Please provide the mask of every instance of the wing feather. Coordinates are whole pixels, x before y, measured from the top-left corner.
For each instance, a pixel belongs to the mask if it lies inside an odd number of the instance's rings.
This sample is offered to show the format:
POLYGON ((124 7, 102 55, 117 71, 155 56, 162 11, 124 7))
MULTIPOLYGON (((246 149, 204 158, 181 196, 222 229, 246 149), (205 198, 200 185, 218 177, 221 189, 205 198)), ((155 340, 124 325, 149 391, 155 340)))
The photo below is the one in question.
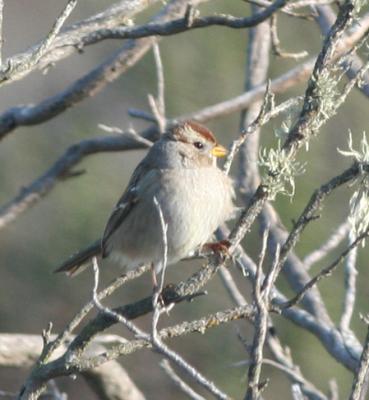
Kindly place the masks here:
POLYGON ((149 170, 143 162, 138 165, 133 174, 125 192, 123 194, 116 205, 111 214, 106 225, 101 243, 102 255, 103 258, 108 256, 109 253, 108 248, 108 242, 111 237, 121 225, 124 221, 127 216, 132 210, 139 201, 137 190, 139 184, 149 170))

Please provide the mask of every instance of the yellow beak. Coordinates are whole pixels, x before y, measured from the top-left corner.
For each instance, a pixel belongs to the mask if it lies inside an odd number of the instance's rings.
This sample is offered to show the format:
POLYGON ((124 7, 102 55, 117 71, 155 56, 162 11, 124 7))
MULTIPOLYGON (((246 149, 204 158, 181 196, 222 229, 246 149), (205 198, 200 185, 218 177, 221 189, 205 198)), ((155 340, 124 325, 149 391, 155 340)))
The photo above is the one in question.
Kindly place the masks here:
POLYGON ((211 152, 213 156, 218 157, 225 157, 228 152, 226 148, 221 145, 218 144, 213 148, 211 152))

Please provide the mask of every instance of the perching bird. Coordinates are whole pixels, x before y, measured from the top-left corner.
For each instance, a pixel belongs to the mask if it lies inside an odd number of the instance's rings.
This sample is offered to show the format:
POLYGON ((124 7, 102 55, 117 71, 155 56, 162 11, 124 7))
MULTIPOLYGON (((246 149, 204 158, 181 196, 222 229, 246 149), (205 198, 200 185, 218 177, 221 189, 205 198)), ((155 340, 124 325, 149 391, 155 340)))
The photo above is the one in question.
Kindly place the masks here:
POLYGON ((108 257, 116 261, 129 271, 145 264, 151 264, 157 273, 161 269, 163 257, 163 233, 158 208, 154 203, 154 197, 160 206, 167 227, 167 264, 172 264, 188 256, 207 242, 217 227, 231 217, 235 208, 233 204, 234 192, 232 181, 223 171, 216 166, 216 158, 226 156, 226 149, 219 145, 211 131, 202 125, 193 121, 188 121, 171 127, 152 147, 134 171, 127 187, 108 220, 101 242, 96 242, 89 248, 73 256, 62 265, 56 272, 66 272, 70 275, 74 274, 93 256, 101 254, 103 258, 108 257))

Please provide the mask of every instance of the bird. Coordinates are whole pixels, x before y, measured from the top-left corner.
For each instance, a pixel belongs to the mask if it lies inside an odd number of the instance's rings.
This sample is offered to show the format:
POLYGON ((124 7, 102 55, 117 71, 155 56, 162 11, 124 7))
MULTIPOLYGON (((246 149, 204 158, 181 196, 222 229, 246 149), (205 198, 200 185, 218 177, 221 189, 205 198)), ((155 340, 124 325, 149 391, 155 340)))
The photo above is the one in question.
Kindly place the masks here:
POLYGON ((102 238, 85 250, 72 256, 54 272, 64 272, 72 276, 84 268, 90 259, 96 255, 113 260, 128 271, 149 264, 156 275, 163 266, 163 219, 167 227, 166 237, 167 241, 167 265, 175 264, 180 260, 189 256, 206 244, 216 229, 223 223, 232 217, 235 209, 234 203, 235 193, 232 179, 217 166, 216 159, 227 155, 227 149, 219 144, 214 135, 206 126, 192 120, 171 125, 153 145, 134 171, 125 190, 112 212, 107 222, 102 238), (162 214, 161 220, 158 206, 162 214))

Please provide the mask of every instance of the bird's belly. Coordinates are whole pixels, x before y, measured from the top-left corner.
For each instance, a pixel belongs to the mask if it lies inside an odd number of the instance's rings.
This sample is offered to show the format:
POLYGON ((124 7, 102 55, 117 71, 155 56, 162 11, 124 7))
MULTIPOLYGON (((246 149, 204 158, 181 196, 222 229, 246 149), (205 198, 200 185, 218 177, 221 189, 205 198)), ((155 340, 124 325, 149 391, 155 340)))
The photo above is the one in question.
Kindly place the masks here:
POLYGON ((224 197, 223 193, 225 188, 214 188, 206 175, 194 176, 193 172, 183 171, 181 179, 176 178, 176 185, 172 185, 170 174, 163 176, 161 184, 157 189, 152 191, 137 203, 135 213, 131 213, 126 219, 120 228, 121 232, 115 235, 113 246, 113 253, 120 256, 120 263, 125 265, 129 268, 134 268, 139 265, 152 262, 156 263, 162 260, 164 252, 163 232, 158 210, 154 203, 154 196, 157 200, 163 213, 164 220, 168 227, 166 236, 167 238, 168 264, 174 263, 187 256, 199 246, 206 242, 214 231, 229 215, 232 205, 231 195, 224 197), (218 195, 213 191, 218 189, 218 195))

